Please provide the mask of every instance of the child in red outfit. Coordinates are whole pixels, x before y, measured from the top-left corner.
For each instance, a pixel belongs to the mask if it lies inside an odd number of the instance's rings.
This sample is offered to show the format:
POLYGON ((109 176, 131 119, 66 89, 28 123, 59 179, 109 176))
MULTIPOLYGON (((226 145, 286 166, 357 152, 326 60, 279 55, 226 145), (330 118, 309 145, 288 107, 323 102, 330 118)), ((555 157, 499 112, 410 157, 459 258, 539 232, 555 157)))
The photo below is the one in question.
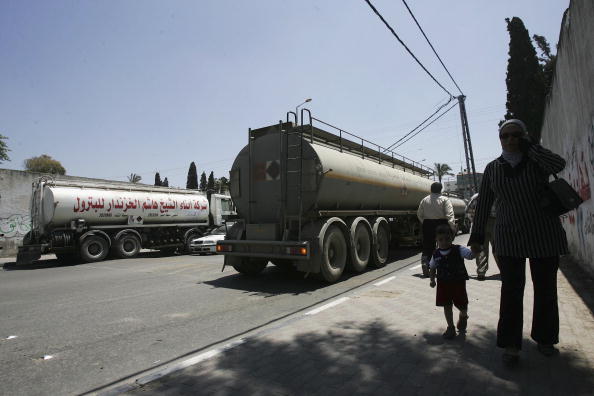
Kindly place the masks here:
POLYGON ((465 332, 467 325, 468 313, 467 315, 468 301, 466 289, 466 282, 469 278, 464 263, 464 259, 472 260, 475 257, 471 250, 463 246, 452 244, 454 236, 451 229, 448 225, 441 225, 436 228, 436 238, 438 247, 433 254, 429 264, 430 270, 430 286, 434 288, 436 284, 435 279, 437 276, 437 282, 436 305, 444 307, 444 312, 448 327, 443 334, 443 338, 450 339, 456 336, 456 332, 453 321, 453 312, 452 305, 455 305, 460 311, 457 325, 459 332, 465 332))

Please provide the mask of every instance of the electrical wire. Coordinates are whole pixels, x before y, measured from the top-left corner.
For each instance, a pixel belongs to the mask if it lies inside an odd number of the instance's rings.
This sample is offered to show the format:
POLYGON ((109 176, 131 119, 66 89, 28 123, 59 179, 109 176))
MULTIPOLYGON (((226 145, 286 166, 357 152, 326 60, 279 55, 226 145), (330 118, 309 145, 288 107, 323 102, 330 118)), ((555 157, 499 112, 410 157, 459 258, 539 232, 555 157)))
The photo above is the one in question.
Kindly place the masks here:
POLYGON ((450 97, 453 97, 452 93, 447 90, 427 69, 414 54, 399 37, 394 30, 388 23, 375 7, 371 4, 370 0, 365 0, 366 2, 374 12, 386 26, 400 43, 413 58, 438 86, 444 90, 450 97))
POLYGON ((414 128, 391 145, 386 149, 384 150, 387 151, 391 149, 395 146, 401 141, 406 138, 411 134, 415 132, 418 128, 422 127, 425 123, 433 117, 442 109, 446 106, 454 99, 451 95, 449 99, 446 103, 437 108, 438 109, 414 128))
POLYGON ((458 102, 455 102, 454 104, 447 109, 441 114, 426 125, 411 136, 407 138, 407 139, 403 141, 393 148, 395 149, 401 146, 417 135, 435 122, 446 114, 457 105, 458 105, 458 102))
POLYGON ((430 41, 422 28, 405 0, 402 0, 409 13, 424 37, 436 56, 443 67, 452 81, 454 83, 461 95, 464 95, 458 84, 456 82, 447 68, 440 57, 437 53, 434 47, 430 41))

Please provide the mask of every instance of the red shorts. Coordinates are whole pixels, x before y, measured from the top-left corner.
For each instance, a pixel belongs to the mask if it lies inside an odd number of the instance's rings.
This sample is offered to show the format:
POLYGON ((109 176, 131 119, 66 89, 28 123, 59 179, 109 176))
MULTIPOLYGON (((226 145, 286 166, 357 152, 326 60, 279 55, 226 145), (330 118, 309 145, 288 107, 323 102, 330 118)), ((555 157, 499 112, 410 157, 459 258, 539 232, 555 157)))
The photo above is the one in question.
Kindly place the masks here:
POLYGON ((454 304, 458 309, 467 307, 468 303, 468 298, 465 285, 466 285, 466 280, 458 281, 441 281, 437 280, 436 306, 444 306, 454 304))

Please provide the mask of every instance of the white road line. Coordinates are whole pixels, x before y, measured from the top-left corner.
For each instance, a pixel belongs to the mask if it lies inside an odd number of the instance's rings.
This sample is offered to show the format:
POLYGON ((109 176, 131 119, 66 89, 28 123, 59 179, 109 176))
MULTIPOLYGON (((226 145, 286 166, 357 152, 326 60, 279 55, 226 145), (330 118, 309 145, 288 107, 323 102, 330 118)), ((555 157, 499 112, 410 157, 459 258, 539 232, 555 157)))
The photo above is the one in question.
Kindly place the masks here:
POLYGON ((223 352, 245 342, 243 338, 230 343, 218 348, 205 352, 159 371, 140 378, 135 381, 138 384, 143 385, 169 374, 199 363, 218 355, 223 352))
POLYGON ((350 299, 347 297, 343 297, 324 305, 305 313, 304 315, 314 315, 327 309, 333 307, 342 303, 350 299))
POLYGON ((388 282, 396 278, 395 276, 392 276, 383 280, 373 284, 375 286, 379 286, 388 282))
POLYGON ((409 270, 414 270, 419 268, 423 265, 420 264, 416 266, 410 268, 409 270))

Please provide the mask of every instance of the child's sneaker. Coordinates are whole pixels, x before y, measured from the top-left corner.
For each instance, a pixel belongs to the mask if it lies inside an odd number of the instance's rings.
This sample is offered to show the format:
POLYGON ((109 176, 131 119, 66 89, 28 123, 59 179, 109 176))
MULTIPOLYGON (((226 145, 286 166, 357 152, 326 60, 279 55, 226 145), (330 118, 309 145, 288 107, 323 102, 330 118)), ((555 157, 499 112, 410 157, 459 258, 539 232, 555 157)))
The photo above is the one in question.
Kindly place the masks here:
POLYGON ((446 330, 442 335, 443 338, 446 339, 451 339, 455 337, 456 335, 456 331, 454 326, 448 326, 446 330))
POLYGON ((467 328, 467 325, 468 315, 464 316, 460 316, 457 325, 457 329, 461 332, 465 332, 467 328))

